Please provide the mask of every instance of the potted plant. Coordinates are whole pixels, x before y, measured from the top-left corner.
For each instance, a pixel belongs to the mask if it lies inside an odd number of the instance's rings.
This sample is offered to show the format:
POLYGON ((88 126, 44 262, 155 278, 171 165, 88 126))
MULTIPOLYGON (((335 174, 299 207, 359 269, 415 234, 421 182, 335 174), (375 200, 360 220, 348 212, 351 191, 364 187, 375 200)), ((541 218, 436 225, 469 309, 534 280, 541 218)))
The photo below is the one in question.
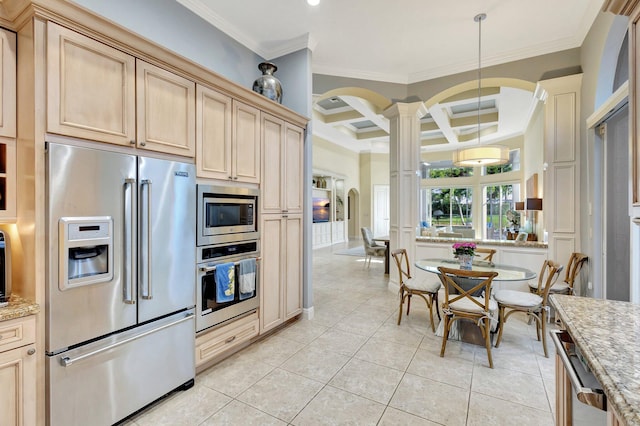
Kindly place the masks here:
POLYGON ((472 242, 461 242, 459 243, 453 243, 453 249, 454 257, 458 259, 460 264, 460 269, 471 270, 472 268, 472 262, 475 252, 476 244, 472 242))

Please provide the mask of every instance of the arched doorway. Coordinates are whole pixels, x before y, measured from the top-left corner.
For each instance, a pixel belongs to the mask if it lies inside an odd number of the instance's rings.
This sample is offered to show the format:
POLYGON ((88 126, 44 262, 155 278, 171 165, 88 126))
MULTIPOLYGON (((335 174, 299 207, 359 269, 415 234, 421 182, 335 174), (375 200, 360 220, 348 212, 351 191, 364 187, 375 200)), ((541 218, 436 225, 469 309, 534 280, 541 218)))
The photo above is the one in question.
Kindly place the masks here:
POLYGON ((348 232, 348 236, 349 240, 356 239, 360 238, 360 231, 359 218, 359 194, 357 190, 352 188, 348 191, 347 200, 347 214, 348 232))

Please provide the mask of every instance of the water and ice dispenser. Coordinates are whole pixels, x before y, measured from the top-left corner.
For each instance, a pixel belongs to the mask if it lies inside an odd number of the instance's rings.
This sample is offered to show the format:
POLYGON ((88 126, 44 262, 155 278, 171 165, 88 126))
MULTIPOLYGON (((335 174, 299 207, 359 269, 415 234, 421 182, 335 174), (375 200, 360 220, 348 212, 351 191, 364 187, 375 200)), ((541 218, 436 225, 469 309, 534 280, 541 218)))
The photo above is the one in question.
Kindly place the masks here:
POLYGON ((113 277, 113 219, 109 216, 101 216, 97 217, 64 217, 59 220, 59 289, 63 291, 71 288, 111 281, 113 277))

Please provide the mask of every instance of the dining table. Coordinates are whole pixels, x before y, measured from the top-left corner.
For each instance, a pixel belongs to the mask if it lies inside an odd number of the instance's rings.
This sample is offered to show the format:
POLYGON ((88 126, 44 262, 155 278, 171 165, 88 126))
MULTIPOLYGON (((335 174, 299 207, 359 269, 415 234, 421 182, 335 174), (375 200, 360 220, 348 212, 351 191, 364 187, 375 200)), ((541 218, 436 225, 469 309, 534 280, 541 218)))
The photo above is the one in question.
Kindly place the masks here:
MULTIPOLYGON (((486 272, 490 271, 499 273, 492 281, 492 283, 503 283, 528 281, 537 278, 537 273, 526 268, 504 264, 494 263, 489 261, 479 260, 472 261, 472 270, 486 272)), ((479 332, 478 327, 471 323, 464 321, 462 325, 460 321, 456 321, 449 334, 449 339, 459 340, 484 346, 484 342, 482 338, 478 338, 479 332)), ((438 267, 442 267, 454 269, 459 269, 459 261, 456 259, 434 258, 428 258, 415 261, 415 266, 421 270, 439 275, 438 267)), ((492 335, 497 329, 498 323, 497 312, 493 312, 494 320, 492 320, 492 335)), ((468 286, 473 287, 473 279, 469 279, 465 278, 465 282, 458 282, 464 289, 468 286)), ((436 332, 436 336, 443 336, 444 332, 444 321, 441 321, 436 332)))
POLYGON ((383 236, 385 237, 375 237, 374 236, 373 241, 379 242, 383 242, 384 243, 386 247, 384 265, 384 274, 387 275, 389 274, 390 251, 390 240, 388 236, 383 236))

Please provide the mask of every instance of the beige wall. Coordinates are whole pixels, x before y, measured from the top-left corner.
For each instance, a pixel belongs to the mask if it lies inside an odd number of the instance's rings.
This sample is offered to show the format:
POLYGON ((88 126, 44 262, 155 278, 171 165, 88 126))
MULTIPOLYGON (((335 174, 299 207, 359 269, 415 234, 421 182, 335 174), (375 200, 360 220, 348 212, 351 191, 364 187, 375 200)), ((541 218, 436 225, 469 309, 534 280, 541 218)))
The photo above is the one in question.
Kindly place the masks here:
POLYGON ((373 197, 373 185, 389 185, 389 155, 377 153, 361 153, 359 161, 360 167, 360 222, 361 226, 372 227, 373 197))

